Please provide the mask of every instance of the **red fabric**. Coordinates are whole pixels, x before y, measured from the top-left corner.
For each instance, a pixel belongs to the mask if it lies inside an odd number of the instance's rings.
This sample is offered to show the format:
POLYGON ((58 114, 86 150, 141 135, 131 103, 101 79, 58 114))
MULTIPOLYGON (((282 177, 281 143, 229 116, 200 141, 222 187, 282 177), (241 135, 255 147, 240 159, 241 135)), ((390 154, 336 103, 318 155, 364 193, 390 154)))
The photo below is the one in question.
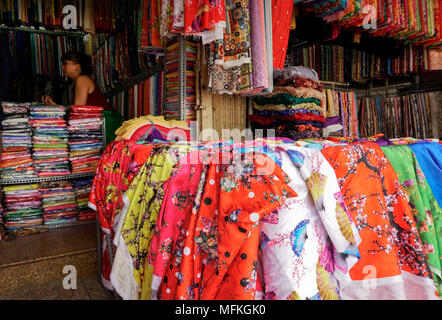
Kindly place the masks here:
POLYGON ((292 13, 294 2, 293 0, 272 0, 272 29, 273 37, 272 35, 273 43, 273 67, 276 69, 283 69, 285 61, 287 51, 287 47, 289 38, 290 28, 292 13))
POLYGON ((101 113, 102 110, 103 112, 103 107, 99 106, 91 105, 80 106, 74 105, 71 109, 72 112, 76 112, 81 113, 85 112, 92 113, 101 113))
POLYGON ((313 121, 318 122, 325 123, 325 117, 316 115, 309 112, 305 114, 301 113, 297 113, 293 115, 284 115, 269 117, 258 115, 249 115, 248 117, 251 122, 256 122, 260 124, 261 125, 270 125, 274 122, 278 120, 285 121, 291 121, 295 122, 300 121, 313 121))
POLYGON ((175 251, 160 287, 158 295, 160 300, 182 299, 187 300, 250 300, 255 298, 259 237, 259 219, 284 204, 286 198, 298 196, 286 183, 288 178, 281 168, 268 166, 273 160, 264 155, 252 153, 245 155, 252 171, 245 173, 238 178, 230 170, 234 165, 217 165, 226 155, 221 153, 212 158, 213 162, 208 166, 205 184, 201 199, 192 213, 186 217, 181 234, 175 246, 175 251), (235 181, 236 186, 231 189, 220 181, 235 181), (232 219, 232 214, 237 217, 232 219))
POLYGON ((4 200, 5 202, 5 203, 24 202, 33 201, 37 201, 41 200, 41 196, 38 194, 34 196, 6 196, 4 200))
POLYGON ((83 113, 83 112, 81 113, 71 113, 69 119, 70 120, 84 119, 95 118, 102 118, 102 113, 91 113, 87 112, 83 113))
POLYGON ((202 31, 207 31, 212 29, 219 23, 226 20, 225 8, 225 4, 224 0, 217 1, 213 2, 208 0, 198 0, 196 1, 185 1, 184 6, 185 4, 184 13, 185 13, 184 20, 184 33, 189 34, 198 33, 202 31))
POLYGON ((280 86, 290 86, 296 88, 311 88, 316 89, 320 91, 322 91, 323 87, 323 85, 314 81, 314 80, 298 77, 293 77, 295 78, 285 79, 276 79, 275 81, 275 85, 280 86))

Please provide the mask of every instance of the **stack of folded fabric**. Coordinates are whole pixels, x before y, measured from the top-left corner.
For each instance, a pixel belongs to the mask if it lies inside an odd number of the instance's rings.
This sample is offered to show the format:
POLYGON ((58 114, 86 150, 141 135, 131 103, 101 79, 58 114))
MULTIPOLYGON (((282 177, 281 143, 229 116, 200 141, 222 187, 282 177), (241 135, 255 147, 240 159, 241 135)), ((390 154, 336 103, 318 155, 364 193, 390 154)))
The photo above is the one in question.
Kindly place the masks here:
POLYGON ((317 74, 314 70, 303 67, 289 67, 282 70, 275 70, 274 73, 275 86, 272 94, 265 96, 254 97, 254 113, 248 117, 254 129, 274 129, 276 137, 286 137, 294 140, 312 138, 321 138, 325 120, 325 95, 322 91, 322 87, 319 83, 317 74))
POLYGON ((70 160, 73 174, 82 173, 94 173, 99 161, 104 143, 104 138, 102 130, 103 120, 102 112, 103 108, 101 107, 89 106, 73 106, 70 111, 69 118, 69 124, 68 128, 70 135, 69 139, 70 151, 70 160))
POLYGON ((96 212, 88 207, 89 193, 90 195, 93 179, 91 178, 89 179, 85 179, 76 181, 72 181, 76 198, 76 202, 78 211, 78 220, 81 224, 81 222, 87 222, 95 220, 96 216, 96 212))
POLYGON ((29 104, 20 104, 3 102, 2 107, 4 118, 2 122, 3 131, 2 132, 2 144, 0 168, 1 174, 1 178, 5 180, 24 179, 37 177, 33 165, 30 149, 32 146, 32 134, 30 126, 28 114, 29 108, 29 104))
POLYGON ((43 224, 42 207, 41 195, 37 184, 31 184, 27 185, 23 185, 7 186, 3 188, 5 209, 3 218, 5 229, 18 229, 24 227, 35 227, 43 224))
POLYGON ((66 122, 64 118, 66 113, 64 106, 31 106, 30 120, 33 130, 33 158, 36 170, 39 177, 70 175, 70 171, 68 153, 68 134, 66 122))
POLYGON ((45 226, 72 224, 77 222, 78 214, 76 207, 76 203, 74 189, 71 182, 66 180, 61 181, 43 182, 40 186, 40 190, 42 197, 42 204, 44 212, 43 217, 45 226))

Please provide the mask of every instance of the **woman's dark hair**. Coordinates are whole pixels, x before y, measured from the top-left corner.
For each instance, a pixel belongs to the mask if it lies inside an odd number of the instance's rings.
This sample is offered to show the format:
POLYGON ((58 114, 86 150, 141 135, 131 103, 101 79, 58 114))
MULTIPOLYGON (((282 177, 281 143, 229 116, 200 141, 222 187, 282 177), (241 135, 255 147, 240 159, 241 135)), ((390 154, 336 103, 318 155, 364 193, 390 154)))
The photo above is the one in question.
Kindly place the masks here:
POLYGON ((92 67, 92 60, 90 56, 80 52, 74 51, 69 51, 64 54, 61 59, 62 62, 69 61, 71 61, 75 63, 80 64, 81 68, 82 74, 86 75, 91 76, 93 72, 92 67))

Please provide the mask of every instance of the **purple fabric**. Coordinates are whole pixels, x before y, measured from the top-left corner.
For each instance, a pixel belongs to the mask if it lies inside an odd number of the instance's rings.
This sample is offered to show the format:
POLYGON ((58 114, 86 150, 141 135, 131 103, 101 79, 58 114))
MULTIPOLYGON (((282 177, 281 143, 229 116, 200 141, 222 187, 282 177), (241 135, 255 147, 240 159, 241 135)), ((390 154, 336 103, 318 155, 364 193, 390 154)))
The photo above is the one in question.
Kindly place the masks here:
POLYGON ((265 41, 262 37, 264 25, 264 18, 261 14, 259 6, 259 0, 250 0, 249 4, 250 14, 251 45, 252 61, 252 89, 260 89, 268 87, 267 78, 267 72, 266 59, 264 53, 265 41))
POLYGON ((390 139, 383 138, 379 138, 374 141, 372 141, 368 139, 357 139, 354 141, 359 142, 363 142, 368 141, 373 142, 379 145, 380 146, 396 145, 389 140, 390 139))
POLYGON ((154 141, 155 139, 157 140, 166 141, 167 139, 167 137, 163 137, 160 132, 159 132, 155 129, 154 129, 145 140, 148 141, 154 141))
POLYGON ((394 145, 394 143, 393 143, 388 139, 384 138, 380 138, 378 139, 377 139, 376 143, 381 146, 394 145))
POLYGON ((324 123, 324 127, 327 127, 333 125, 341 124, 341 120, 339 116, 334 116, 336 117, 328 117, 326 118, 326 122, 324 123))

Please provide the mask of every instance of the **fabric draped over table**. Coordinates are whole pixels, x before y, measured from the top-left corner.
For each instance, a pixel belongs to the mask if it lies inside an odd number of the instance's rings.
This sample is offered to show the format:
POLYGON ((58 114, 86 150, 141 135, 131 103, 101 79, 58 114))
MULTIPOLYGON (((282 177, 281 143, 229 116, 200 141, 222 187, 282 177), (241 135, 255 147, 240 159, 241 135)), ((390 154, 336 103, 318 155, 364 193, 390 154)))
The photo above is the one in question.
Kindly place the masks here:
POLYGON ((389 160, 397 174, 411 208, 416 225, 424 247, 424 251, 437 288, 440 296, 442 296, 441 279, 441 263, 442 237, 440 237, 442 230, 442 222, 441 218, 442 210, 436 200, 432 190, 429 185, 426 177, 419 164, 415 155, 410 147, 405 146, 382 146, 382 150, 389 160))
POLYGON ((395 171, 379 146, 371 142, 364 143, 351 143, 346 146, 333 146, 324 148, 322 152, 335 171, 345 203, 358 228, 362 241, 359 247, 361 258, 349 272, 348 282, 341 282, 341 295, 345 299, 437 299, 435 285, 429 269, 413 215, 404 191, 395 171), (376 279, 376 287, 372 284, 370 279, 376 279), (365 266, 373 266, 372 270, 365 266))
POLYGON ((121 162, 124 166, 114 167, 108 153, 100 175, 106 189, 92 188, 99 207, 99 216, 104 231, 112 233, 116 250, 113 266, 106 265, 111 277, 103 277, 103 282, 114 287, 124 299, 416 299, 437 299, 440 294, 440 208, 430 182, 440 180, 441 170, 434 161, 426 164, 440 145, 414 139, 389 140, 378 136, 365 139, 335 137, 295 141, 283 138, 263 139, 237 144, 214 142, 206 145, 194 144, 149 143, 141 145, 126 141, 111 142, 123 150, 114 154, 123 154, 132 160, 121 162), (435 149, 422 163, 412 149, 413 145, 435 149), (116 216, 102 205, 116 206, 116 216), (130 156, 127 146, 135 145, 130 156))

